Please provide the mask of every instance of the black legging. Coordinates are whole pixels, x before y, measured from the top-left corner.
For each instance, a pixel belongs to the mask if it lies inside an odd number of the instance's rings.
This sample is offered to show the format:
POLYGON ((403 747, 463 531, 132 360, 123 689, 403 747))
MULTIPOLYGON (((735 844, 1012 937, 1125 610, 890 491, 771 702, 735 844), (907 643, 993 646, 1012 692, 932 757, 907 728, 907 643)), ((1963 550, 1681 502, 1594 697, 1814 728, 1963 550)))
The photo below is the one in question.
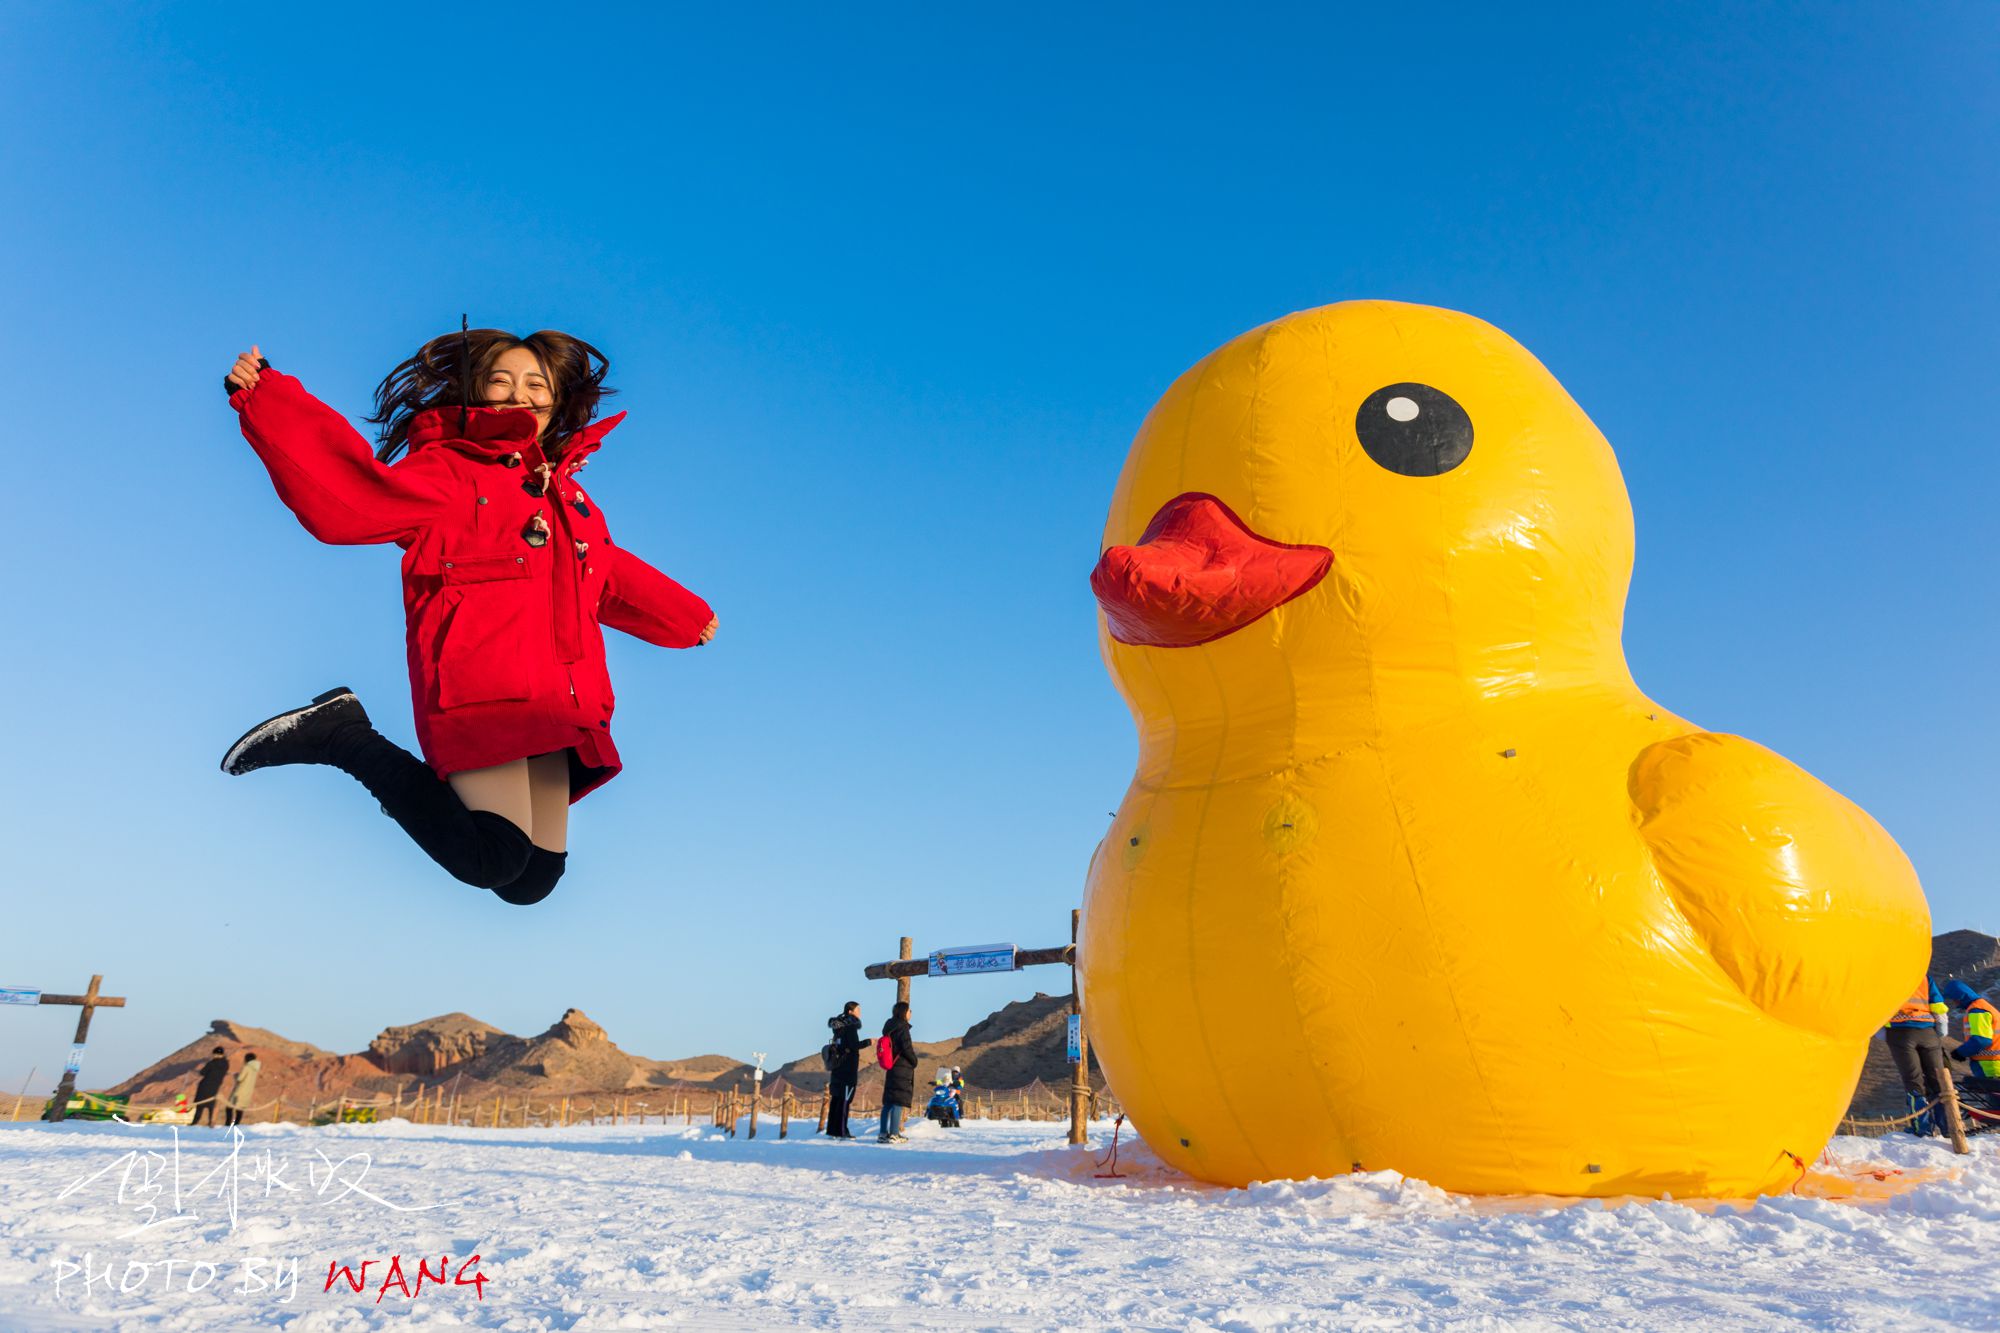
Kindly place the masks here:
POLYGON ((363 722, 341 726, 326 739, 329 763, 356 778, 425 853, 461 882, 493 891, 503 900, 516 905, 531 905, 547 897, 566 869, 566 855, 534 846, 528 834, 501 814, 467 809, 449 783, 436 776, 429 766, 363 722))

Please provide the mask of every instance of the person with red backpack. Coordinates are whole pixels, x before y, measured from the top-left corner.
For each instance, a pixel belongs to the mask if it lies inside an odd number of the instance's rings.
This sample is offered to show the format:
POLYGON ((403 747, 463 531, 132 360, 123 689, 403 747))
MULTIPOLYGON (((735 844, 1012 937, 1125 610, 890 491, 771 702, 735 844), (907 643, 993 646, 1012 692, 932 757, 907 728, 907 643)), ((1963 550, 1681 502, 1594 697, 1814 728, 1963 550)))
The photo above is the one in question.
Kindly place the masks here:
POLYGON ((910 1004, 900 1000, 895 1006, 878 1042, 878 1061, 886 1071, 878 1143, 897 1143, 908 1142, 902 1131, 904 1115, 914 1102, 918 1058, 911 1035, 910 1004))

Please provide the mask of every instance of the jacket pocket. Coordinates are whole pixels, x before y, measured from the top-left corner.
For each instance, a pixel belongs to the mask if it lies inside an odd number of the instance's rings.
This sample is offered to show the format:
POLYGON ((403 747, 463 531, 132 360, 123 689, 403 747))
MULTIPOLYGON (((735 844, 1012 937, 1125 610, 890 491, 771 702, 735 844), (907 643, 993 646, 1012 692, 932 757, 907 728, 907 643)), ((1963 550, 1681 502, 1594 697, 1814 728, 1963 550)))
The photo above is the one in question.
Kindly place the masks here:
POLYGON ((491 582, 502 580, 526 579, 531 575, 523 556, 490 556, 492 557, 456 558, 445 560, 442 567, 442 580, 445 585, 491 582))
POLYGON ((521 700, 529 697, 529 667, 523 650, 528 637, 523 631, 530 600, 521 584, 531 577, 525 558, 510 556, 447 560, 443 567, 445 618, 437 662, 439 707, 446 709, 481 703, 521 700))

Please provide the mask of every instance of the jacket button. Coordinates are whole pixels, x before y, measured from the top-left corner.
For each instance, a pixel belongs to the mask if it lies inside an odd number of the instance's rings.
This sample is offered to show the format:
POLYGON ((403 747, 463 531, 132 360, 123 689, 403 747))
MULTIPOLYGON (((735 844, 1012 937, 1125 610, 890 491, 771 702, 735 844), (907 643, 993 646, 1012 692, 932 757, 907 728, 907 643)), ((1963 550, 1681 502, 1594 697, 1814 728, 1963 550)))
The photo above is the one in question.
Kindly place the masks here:
POLYGON ((532 477, 527 477, 523 479, 522 488, 526 493, 534 497, 539 498, 545 494, 545 487, 532 477))
POLYGON ((445 561, 443 567, 446 569, 450 569, 454 567, 453 562, 449 561, 445 561))
POLYGON ((477 499, 477 504, 484 505, 488 503, 488 498, 484 496, 479 496, 477 499))
POLYGON ((525 564, 525 558, 517 556, 516 559, 517 564, 525 564))

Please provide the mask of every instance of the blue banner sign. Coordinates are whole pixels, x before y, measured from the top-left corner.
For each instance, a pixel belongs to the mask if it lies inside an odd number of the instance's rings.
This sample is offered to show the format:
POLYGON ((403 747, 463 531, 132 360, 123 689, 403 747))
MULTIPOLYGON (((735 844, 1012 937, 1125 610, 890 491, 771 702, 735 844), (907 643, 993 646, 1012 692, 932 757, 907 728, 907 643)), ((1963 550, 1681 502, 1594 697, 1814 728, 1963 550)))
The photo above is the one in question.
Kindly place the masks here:
POLYGON ((0 1004, 23 1005, 39 1005, 41 993, 36 989, 9 987, 0 987, 0 1004))
POLYGON ((83 1046, 73 1046, 65 1063, 65 1071, 73 1075, 79 1072, 83 1056, 83 1046))
POLYGON ((929 954, 928 974, 933 977, 977 973, 1010 972, 1016 970, 1015 956, 1016 950, 1013 944, 984 945, 942 949, 929 954))
POLYGON ((1066 1020, 1066 1053, 1067 1061, 1072 1064, 1078 1063, 1082 1056, 1082 1019, 1080 1014, 1069 1014, 1066 1020))

